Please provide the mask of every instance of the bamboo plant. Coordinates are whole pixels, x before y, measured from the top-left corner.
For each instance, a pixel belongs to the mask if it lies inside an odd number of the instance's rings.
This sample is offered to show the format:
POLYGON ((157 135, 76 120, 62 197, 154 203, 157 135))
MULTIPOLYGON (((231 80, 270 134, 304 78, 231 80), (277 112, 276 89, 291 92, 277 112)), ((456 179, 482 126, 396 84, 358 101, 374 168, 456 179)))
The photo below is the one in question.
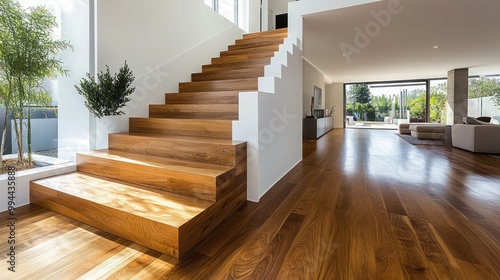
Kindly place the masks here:
MULTIPOLYGON (((8 120, 8 114, 12 114, 18 149, 18 160, 23 162, 25 158, 23 142, 24 138, 23 130, 24 130, 23 120, 27 120, 27 155, 28 163, 32 164, 31 119, 31 111, 34 106, 50 106, 50 94, 42 87, 45 80, 60 75, 66 75, 68 71, 63 68, 61 60, 57 58, 60 52, 72 46, 67 41, 55 39, 52 31, 57 27, 56 19, 47 8, 42 6, 25 9, 18 3, 12 0, 0 0, 0 99, 6 110, 5 122, 8 120)), ((2 138, 0 155, 4 155, 6 127, 5 123, 2 138)))

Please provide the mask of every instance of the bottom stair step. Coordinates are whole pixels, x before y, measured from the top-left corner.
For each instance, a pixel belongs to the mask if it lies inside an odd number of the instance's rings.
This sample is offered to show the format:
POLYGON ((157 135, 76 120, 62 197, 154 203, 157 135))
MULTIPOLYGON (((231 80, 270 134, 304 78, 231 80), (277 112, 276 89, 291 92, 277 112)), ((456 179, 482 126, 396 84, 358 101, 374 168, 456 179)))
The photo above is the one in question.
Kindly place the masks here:
POLYGON ((110 233, 124 238, 175 258, 181 258, 189 254, 195 245, 246 201, 246 181, 235 187, 225 196, 215 202, 181 195, 79 172, 75 172, 38 180, 30 182, 30 199, 32 203, 69 217, 110 233))
POLYGON ((82 173, 76 172, 31 182, 31 202, 98 228, 166 254, 177 258, 184 252, 179 252, 179 231, 182 226, 211 206, 214 202, 173 194, 159 190, 146 188, 82 173))

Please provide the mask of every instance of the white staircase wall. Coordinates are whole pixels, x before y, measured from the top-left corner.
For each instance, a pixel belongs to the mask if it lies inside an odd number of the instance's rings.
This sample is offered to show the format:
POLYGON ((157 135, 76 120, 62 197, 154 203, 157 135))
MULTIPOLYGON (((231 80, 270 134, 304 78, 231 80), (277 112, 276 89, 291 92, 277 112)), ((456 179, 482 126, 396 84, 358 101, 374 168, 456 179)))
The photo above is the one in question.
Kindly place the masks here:
POLYGON ((124 0, 97 1, 97 63, 99 71, 105 71, 108 64, 112 73, 117 72, 126 60, 136 79, 133 84, 137 89, 131 96, 131 100, 123 110, 126 114, 121 116, 106 117, 95 120, 94 129, 91 133, 95 138, 95 147, 99 149, 108 148, 108 133, 128 131, 128 117, 147 117, 149 104, 159 104, 164 103, 164 92, 178 92, 178 83, 184 81, 191 81, 190 73, 201 72, 202 64, 209 64, 212 57, 218 57, 220 51, 227 50, 227 46, 234 44, 234 40, 242 38, 243 31, 226 19, 212 10, 201 1, 197 0, 152 0, 146 1, 124 0))
POLYGON ((295 38, 287 38, 272 60, 270 65, 265 67, 265 77, 259 78, 259 92, 252 92, 240 93, 239 120, 233 123, 233 139, 247 141, 248 155, 248 200, 257 201, 281 178, 297 164, 302 158, 302 52, 298 46, 300 42, 295 38))

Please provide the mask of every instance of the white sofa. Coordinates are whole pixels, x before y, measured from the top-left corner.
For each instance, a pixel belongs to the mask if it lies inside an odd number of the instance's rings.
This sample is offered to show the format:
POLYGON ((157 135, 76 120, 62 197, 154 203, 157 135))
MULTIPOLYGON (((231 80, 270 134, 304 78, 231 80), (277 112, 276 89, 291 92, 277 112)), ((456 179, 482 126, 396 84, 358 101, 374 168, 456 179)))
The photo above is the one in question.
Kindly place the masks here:
POLYGON ((477 153, 491 153, 500 154, 500 125, 483 125, 461 124, 454 124, 452 127, 452 146, 477 153))

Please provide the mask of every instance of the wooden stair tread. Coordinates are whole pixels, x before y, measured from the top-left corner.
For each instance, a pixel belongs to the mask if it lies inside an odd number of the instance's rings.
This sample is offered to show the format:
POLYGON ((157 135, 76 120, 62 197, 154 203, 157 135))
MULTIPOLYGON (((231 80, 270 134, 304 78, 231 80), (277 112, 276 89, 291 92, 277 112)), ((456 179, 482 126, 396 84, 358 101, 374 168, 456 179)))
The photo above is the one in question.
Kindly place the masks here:
POLYGON ((278 51, 279 49, 279 45, 272 45, 268 46, 264 46, 252 48, 240 49, 234 49, 220 52, 220 56, 223 57, 231 56, 236 55, 262 53, 268 53, 271 55, 278 51))
POLYGON ((258 78, 247 78, 243 79, 218 80, 210 81, 188 82, 183 82, 179 83, 179 92, 191 92, 222 91, 253 91, 258 89, 258 78))
POLYGON ((134 117, 129 119, 129 131, 134 132, 156 134, 164 134, 177 135, 192 136, 232 139, 232 120, 193 119, 185 119, 179 118, 175 119, 169 118, 144 118, 134 117))
POLYGON ((210 92, 195 92, 173 93, 165 93, 165 100, 166 104, 229 104, 238 104, 239 91, 214 91, 210 92))
POLYGON ((215 68, 220 68, 224 69, 224 67, 238 66, 243 68, 255 66, 260 65, 267 65, 270 63, 271 59, 274 55, 274 53, 256 53, 254 54, 241 54, 237 55, 227 56, 212 58, 211 63, 212 64, 202 65, 203 72, 204 70, 205 72, 207 68, 210 69, 210 67, 215 68))
POLYGON ((253 48, 263 46, 275 45, 279 45, 283 43, 285 39, 280 36, 280 37, 271 38, 267 38, 267 40, 259 41, 253 41, 244 39, 236 40, 236 44, 232 45, 228 47, 228 50, 242 49, 249 48, 253 48))
POLYGON ((225 70, 205 71, 201 73, 193 73, 191 76, 193 81, 221 80, 226 80, 238 78, 251 78, 260 77, 264 76, 264 67, 256 67, 254 68, 245 68, 230 70, 232 71, 225 70))
POLYGON ((202 103, 188 104, 170 104, 151 104, 149 107, 149 116, 155 118, 161 118, 206 119, 237 120, 239 116, 238 111, 239 107, 238 104, 225 103, 217 104, 206 104, 202 103))
POLYGON ((55 191, 63 193, 109 207, 154 221, 170 225, 178 228, 211 206, 213 202, 180 195, 142 186, 129 184, 124 182, 78 172, 66 174, 34 181, 33 183, 55 191))
POLYGON ((151 138, 163 139, 168 140, 181 142, 202 143, 214 144, 219 145, 230 145, 234 146, 246 143, 242 141, 237 141, 230 139, 218 138, 198 137, 194 136, 172 135, 155 134, 136 132, 122 132, 120 133, 114 133, 111 135, 123 135, 140 137, 151 138))
POLYGON ((81 152, 80 154, 112 160, 122 162, 136 164, 170 170, 213 177, 219 176, 231 170, 232 167, 214 164, 177 159, 132 153, 115 150, 104 149, 102 150, 81 152))
POLYGON ((260 63, 262 64, 239 65, 223 64, 219 64, 205 65, 208 66, 212 66, 216 65, 218 67, 214 67, 210 68, 205 67, 203 68, 201 73, 225 72, 228 71, 249 71, 261 69, 264 69, 266 65, 269 65, 269 63, 260 63))
POLYGON ((226 112, 232 112, 239 109, 237 104, 219 104, 213 103, 215 104, 187 104, 183 103, 177 104, 172 104, 166 103, 168 104, 151 104, 149 108, 163 108, 167 110, 171 110, 175 112, 177 111, 198 112, 198 111, 205 112, 217 112, 221 111, 226 112))
POLYGON ((235 166, 238 164, 236 155, 246 147, 246 143, 235 141, 231 139, 176 135, 160 134, 136 133, 125 132, 119 133, 109 134, 108 143, 109 149, 113 150, 172 158, 191 161, 195 161, 214 164, 230 166, 235 166))
POLYGON ((286 37, 288 33, 288 28, 280 28, 282 29, 277 29, 265 31, 249 33, 243 35, 243 38, 249 38, 275 36, 284 36, 286 37))

